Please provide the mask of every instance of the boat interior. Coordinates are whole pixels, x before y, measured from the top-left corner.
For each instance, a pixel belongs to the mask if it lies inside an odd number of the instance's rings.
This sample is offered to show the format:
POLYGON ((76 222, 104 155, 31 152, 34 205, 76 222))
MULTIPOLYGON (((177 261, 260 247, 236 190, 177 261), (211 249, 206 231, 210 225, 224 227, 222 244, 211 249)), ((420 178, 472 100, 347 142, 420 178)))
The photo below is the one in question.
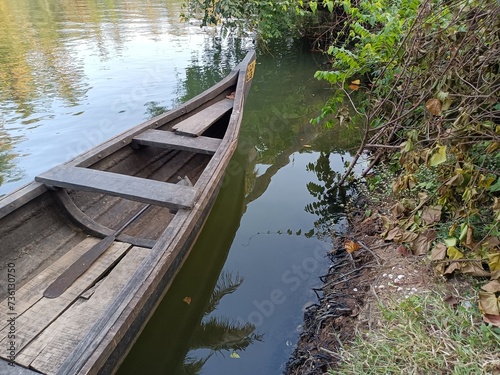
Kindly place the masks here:
MULTIPOLYGON (((116 138, 119 145, 103 148, 103 152, 56 167, 36 177, 39 193, 33 194, 27 202, 14 201, 15 209, 9 210, 6 204, 0 212, 0 272, 5 273, 9 264, 15 267, 15 303, 12 310, 0 309, 0 347, 8 347, 10 328, 8 322, 13 313, 16 318, 16 364, 46 374, 57 374, 66 359, 68 350, 75 347, 106 309, 151 250, 179 210, 190 210, 199 199, 200 178, 223 142, 232 112, 236 80, 224 87, 206 103, 191 110, 178 110, 182 115, 155 118, 147 122, 148 127, 138 128, 128 136, 116 138), (43 298, 44 291, 62 272, 105 237, 116 233, 116 240, 81 277, 56 299, 43 298), (116 232, 138 213, 140 214, 119 233, 116 232)), ((5 286, 0 291, 1 306, 8 306, 10 290, 5 286)), ((4 362, 11 360, 1 351, 0 356, 4 362)))

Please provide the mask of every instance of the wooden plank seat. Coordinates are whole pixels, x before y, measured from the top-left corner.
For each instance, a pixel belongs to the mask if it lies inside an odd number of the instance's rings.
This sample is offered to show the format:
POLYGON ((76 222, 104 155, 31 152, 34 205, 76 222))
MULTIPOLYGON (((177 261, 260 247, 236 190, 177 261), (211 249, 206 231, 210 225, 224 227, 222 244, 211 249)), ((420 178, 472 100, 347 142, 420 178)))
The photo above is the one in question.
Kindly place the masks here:
POLYGON ((179 184, 169 183, 131 176, 85 168, 65 166, 63 165, 54 168, 36 177, 35 180, 48 186, 74 189, 107 194, 145 203, 166 207, 171 209, 192 208, 195 202, 197 190, 194 187, 186 186, 179 184))
POLYGON ((199 136, 227 112, 232 109, 234 103, 234 99, 224 99, 204 109, 190 117, 173 126, 173 128, 177 134, 185 135, 195 137, 199 136))
POLYGON ((183 150, 211 155, 215 153, 221 143, 221 139, 199 136, 200 137, 185 136, 169 131, 156 130, 150 129, 134 137, 132 141, 132 147, 136 149, 139 145, 163 148, 183 150))

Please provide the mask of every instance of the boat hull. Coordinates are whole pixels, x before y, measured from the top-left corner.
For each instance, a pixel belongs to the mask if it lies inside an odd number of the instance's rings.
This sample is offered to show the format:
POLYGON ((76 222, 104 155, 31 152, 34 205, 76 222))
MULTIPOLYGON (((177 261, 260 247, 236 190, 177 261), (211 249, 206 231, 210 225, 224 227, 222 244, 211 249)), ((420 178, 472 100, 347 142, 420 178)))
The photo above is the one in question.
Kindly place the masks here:
MULTIPOLYGON (((3 242, 0 257, 4 264, 16 265, 17 298, 22 299, 14 309, 17 325, 14 356, 0 351, 0 368, 15 371, 35 371, 48 374, 109 374, 115 371, 169 287, 176 274, 186 259, 203 226, 218 195, 227 166, 236 148, 245 100, 249 90, 255 66, 255 53, 251 52, 225 79, 180 107, 137 126, 64 164, 37 177, 37 181, 0 200, 0 233, 3 242), (53 298, 43 294, 47 287, 61 281, 56 277, 79 261, 76 252, 84 254, 110 235, 116 240, 76 281, 62 288, 62 294, 53 298), (140 209, 145 212, 123 229, 117 229, 140 209), (194 129, 189 123, 196 123, 194 129)), ((9 326, 4 324, 0 326, 0 342, 8 340, 9 326)), ((0 290, 0 297, 7 303, 12 289, 7 288, 0 290)), ((1 312, 4 323, 9 312, 1 312)))

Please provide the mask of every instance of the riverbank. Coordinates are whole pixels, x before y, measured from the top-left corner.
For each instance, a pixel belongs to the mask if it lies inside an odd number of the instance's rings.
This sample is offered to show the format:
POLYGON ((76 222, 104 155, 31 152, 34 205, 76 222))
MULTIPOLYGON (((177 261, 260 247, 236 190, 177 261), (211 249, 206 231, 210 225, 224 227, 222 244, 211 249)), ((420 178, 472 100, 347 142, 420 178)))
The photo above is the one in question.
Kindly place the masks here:
POLYGON ((304 315, 304 328, 297 346, 287 366, 286 375, 295 375, 390 373, 413 373, 426 374, 435 373, 500 374, 500 360, 497 353, 500 336, 500 330, 491 325, 485 325, 477 303, 477 297, 482 280, 458 274, 446 278, 436 273, 429 257, 414 255, 404 246, 383 238, 389 221, 394 220, 394 197, 376 194, 363 188, 360 194, 346 208, 349 227, 344 236, 333 239, 334 246, 329 255, 331 265, 328 273, 324 278, 318 303, 308 308, 304 315))

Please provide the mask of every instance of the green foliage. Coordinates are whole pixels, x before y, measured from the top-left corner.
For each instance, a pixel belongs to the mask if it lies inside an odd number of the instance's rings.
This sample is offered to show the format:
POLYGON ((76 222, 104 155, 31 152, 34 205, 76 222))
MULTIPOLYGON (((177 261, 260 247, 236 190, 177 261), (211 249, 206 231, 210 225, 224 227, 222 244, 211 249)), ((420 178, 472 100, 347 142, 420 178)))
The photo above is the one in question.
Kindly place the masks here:
MULTIPOLYGON (((355 3, 350 0, 337 0, 329 3, 327 7, 330 12, 342 9, 344 13, 345 23, 329 46, 326 52, 331 56, 332 65, 331 69, 316 72, 315 78, 326 81, 342 89, 355 78, 362 79, 366 88, 370 80, 385 79, 374 89, 378 95, 383 95, 388 89, 389 85, 397 74, 398 60, 397 54, 398 44, 410 28, 417 14, 419 0, 365 0, 355 3), (381 78, 383 66, 385 72, 389 69, 393 74, 386 74, 381 78)), ((339 90, 340 94, 336 94, 336 98, 326 103, 320 116, 312 120, 312 123, 319 123, 327 120, 329 115, 338 111, 339 105, 345 98, 345 91, 339 90)), ((366 111, 366 107, 361 106, 357 109, 362 113, 366 111)))
POLYGON ((221 25, 224 32, 236 32, 240 34, 245 34, 255 32, 261 41, 293 35, 298 35, 300 23, 298 19, 301 15, 299 11, 295 8, 296 2, 288 0, 281 1, 263 0, 242 1, 240 0, 187 0, 186 5, 186 13, 182 15, 185 18, 196 18, 202 21, 202 26, 217 25, 221 25))

